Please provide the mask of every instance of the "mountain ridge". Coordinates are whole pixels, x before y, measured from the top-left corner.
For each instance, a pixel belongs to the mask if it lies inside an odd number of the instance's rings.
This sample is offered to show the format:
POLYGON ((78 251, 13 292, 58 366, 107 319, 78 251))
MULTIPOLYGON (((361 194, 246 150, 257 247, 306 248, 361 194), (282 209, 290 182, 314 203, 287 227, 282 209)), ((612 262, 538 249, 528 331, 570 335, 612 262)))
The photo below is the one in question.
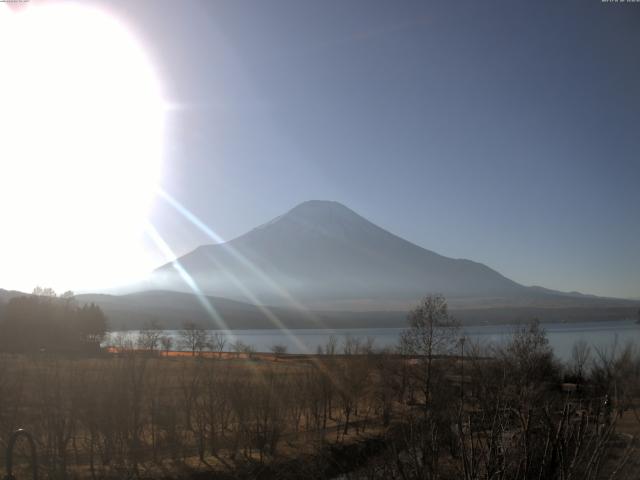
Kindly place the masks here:
MULTIPOLYGON (((549 306, 590 296, 521 285, 484 264, 463 258, 450 258, 413 243, 380 227, 339 202, 323 200, 309 200, 225 243, 202 245, 176 260, 205 293, 245 301, 291 307, 291 297, 312 309, 405 309, 427 293, 442 293, 454 304, 474 306, 474 299, 485 304, 492 299, 494 304, 512 306, 538 304, 546 300, 549 306)), ((188 290, 171 262, 155 269, 150 287, 182 291, 188 290)))

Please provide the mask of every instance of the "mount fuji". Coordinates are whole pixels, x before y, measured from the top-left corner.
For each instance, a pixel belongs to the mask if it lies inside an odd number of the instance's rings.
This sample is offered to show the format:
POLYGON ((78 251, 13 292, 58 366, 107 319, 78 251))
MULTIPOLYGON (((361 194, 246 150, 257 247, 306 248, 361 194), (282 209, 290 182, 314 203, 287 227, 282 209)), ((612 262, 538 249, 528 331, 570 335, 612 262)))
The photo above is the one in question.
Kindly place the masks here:
POLYGON ((189 291, 189 285, 184 281, 185 273, 207 294, 253 303, 281 306, 303 305, 307 308, 330 310, 405 310, 427 293, 440 293, 446 296, 451 306, 458 308, 533 306, 585 306, 601 299, 576 293, 564 293, 537 287, 526 287, 511 280, 485 265, 470 260, 448 258, 403 239, 381 228, 338 202, 313 200, 302 203, 284 214, 226 243, 201 246, 171 263, 161 266, 152 274, 152 288, 167 290, 189 291))

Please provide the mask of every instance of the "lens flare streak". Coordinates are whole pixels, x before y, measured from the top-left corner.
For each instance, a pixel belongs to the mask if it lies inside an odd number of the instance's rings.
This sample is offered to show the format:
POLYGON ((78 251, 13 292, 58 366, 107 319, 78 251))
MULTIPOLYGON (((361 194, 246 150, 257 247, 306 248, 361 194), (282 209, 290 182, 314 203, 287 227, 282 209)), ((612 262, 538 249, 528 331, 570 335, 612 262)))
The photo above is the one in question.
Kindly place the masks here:
MULTIPOLYGON (((236 259, 295 306, 306 314, 310 316, 323 328, 322 323, 316 316, 311 314, 305 307, 294 299, 291 294, 275 283, 265 274, 241 254, 194 214, 164 190, 159 188, 158 195, 166 201, 197 228, 204 233, 212 240, 220 244, 236 259)), ((208 257, 217 267, 225 272, 233 282, 261 312, 297 346, 303 351, 308 351, 308 347, 301 342, 272 311, 260 303, 259 299, 236 276, 225 270, 223 266, 212 257, 208 257)), ((183 274, 179 272, 182 277, 184 278, 183 274)), ((187 271, 183 272, 188 275, 187 271)))
POLYGON ((196 296, 207 313, 209 314, 213 321, 217 323, 219 329, 225 330, 229 329, 222 317, 207 297, 203 293, 195 281, 183 267, 177 259, 175 254, 156 229, 149 221, 146 225, 146 232, 154 243, 167 259, 169 261, 171 261, 173 266, 196 296))

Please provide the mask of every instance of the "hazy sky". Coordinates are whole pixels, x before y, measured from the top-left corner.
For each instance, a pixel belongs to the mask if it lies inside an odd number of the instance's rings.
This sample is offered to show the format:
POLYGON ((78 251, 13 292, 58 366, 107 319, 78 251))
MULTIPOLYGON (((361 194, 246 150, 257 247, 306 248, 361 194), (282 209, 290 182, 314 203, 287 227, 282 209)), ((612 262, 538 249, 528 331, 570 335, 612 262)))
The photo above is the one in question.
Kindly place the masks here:
MULTIPOLYGON (((335 199, 398 235, 441 254, 481 261, 520 283, 609 295, 640 298, 640 3, 608 4, 596 0, 554 1, 304 1, 222 1, 129 0, 99 3, 126 22, 148 49, 161 78, 168 99, 176 106, 170 114, 163 187, 223 237, 230 239, 308 199, 335 199)), ((159 202, 152 218, 160 233, 179 254, 208 241, 167 205, 159 202)))

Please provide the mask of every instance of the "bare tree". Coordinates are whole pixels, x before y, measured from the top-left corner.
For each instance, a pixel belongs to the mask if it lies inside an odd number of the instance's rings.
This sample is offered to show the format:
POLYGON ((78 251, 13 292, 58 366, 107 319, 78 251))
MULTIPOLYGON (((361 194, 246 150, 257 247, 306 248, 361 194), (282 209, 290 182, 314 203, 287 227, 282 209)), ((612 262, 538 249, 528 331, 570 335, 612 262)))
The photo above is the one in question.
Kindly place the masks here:
POLYGON ((46 297, 50 297, 54 298, 58 296, 57 295, 54 289, 47 287, 43 287, 37 286, 32 290, 32 295, 37 296, 46 297))
POLYGON ((163 332, 157 320, 153 320, 145 323, 139 333, 137 344, 138 348, 153 353, 159 348, 162 335, 163 332))
POLYGON ((227 343, 226 336, 222 333, 216 331, 210 335, 209 340, 210 345, 213 350, 218 353, 220 357, 224 350, 227 343))
POLYGON ((544 328, 540 324, 538 320, 534 320, 518 327, 514 331, 510 340, 505 346, 496 348, 495 353, 502 363, 504 372, 512 378, 512 384, 520 398, 520 402, 524 405, 525 397, 530 401, 535 402, 535 397, 541 394, 541 389, 546 382, 559 380, 559 367, 555 359, 544 328))
POLYGON ((193 356, 195 356, 197 352, 201 352, 207 347, 207 332, 203 327, 191 321, 188 321, 183 324, 183 328, 180 332, 180 343, 183 348, 188 351, 191 351, 193 356))
POLYGON ((279 344, 275 344, 270 347, 271 352, 275 355, 276 359, 281 356, 285 355, 286 354, 288 349, 286 345, 279 344))
POLYGON ((126 332, 118 332, 120 333, 115 333, 110 336, 109 339, 110 346, 119 352, 130 352, 134 350, 135 344, 133 339, 130 333, 126 332))
POLYGON ((361 343, 361 339, 357 337, 353 337, 347 334, 344 339, 343 348, 343 355, 354 355, 358 353, 360 349, 361 343))
POLYGON ((167 335, 163 335, 160 339, 160 343, 165 353, 165 356, 168 356, 174 343, 173 338, 167 335))
POLYGON ((344 340, 343 349, 343 355, 356 355, 371 354, 374 350, 375 338, 371 337, 362 338, 346 335, 344 340))
POLYGON ((324 346, 320 345, 317 346, 317 355, 334 355, 337 353, 338 341, 337 337, 333 334, 328 337, 326 344, 324 346))
POLYGON ((253 353, 255 353, 255 349, 251 344, 247 344, 240 340, 238 340, 230 345, 232 349, 236 354, 236 358, 239 358, 241 354, 243 354, 250 358, 252 357, 253 353))
POLYGON ((243 349, 243 353, 247 355, 247 357, 251 359, 256 350, 254 346, 249 344, 245 344, 243 349))
POLYGON ((571 362, 570 366, 572 373, 576 377, 576 381, 581 382, 585 379, 585 368, 591 357, 591 348, 587 342, 583 339, 579 339, 573 344, 571 358, 571 362))
POLYGON ((441 295, 428 295, 409 313, 409 328, 401 334, 401 347, 404 352, 419 356, 419 360, 423 363, 422 384, 426 402, 428 402, 431 392, 431 385, 433 373, 433 360, 435 355, 451 352, 458 338, 459 324, 449 316, 446 299, 441 295))

